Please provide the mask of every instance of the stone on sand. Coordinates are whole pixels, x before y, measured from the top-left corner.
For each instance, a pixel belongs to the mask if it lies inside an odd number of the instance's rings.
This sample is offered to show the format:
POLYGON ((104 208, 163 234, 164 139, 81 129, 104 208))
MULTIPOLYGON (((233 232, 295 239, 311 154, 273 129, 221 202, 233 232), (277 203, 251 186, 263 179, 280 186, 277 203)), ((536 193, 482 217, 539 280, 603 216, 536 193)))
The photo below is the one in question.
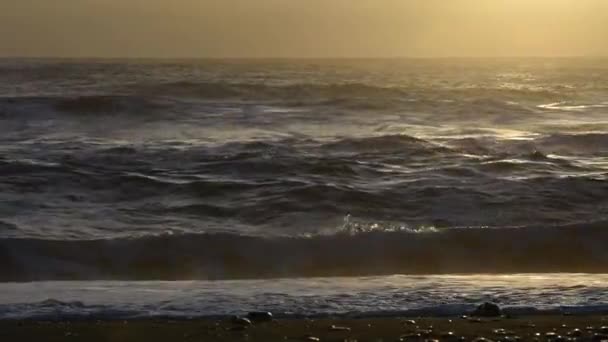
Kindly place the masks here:
POLYGON ((268 322, 273 320, 273 316, 272 313, 268 312, 252 312, 248 313, 247 318, 253 322, 268 322))
POLYGON ((232 323, 237 325, 246 326, 252 325, 252 323, 250 319, 241 317, 236 317, 236 316, 232 318, 232 323))
POLYGON ((329 330, 339 332, 337 331, 346 332, 350 332, 351 330, 351 328, 347 327, 332 325, 331 325, 329 330))
POLYGON ((486 302, 477 307, 475 311, 471 314, 472 316, 483 317, 498 317, 502 315, 502 311, 499 306, 493 303, 487 302, 486 302))

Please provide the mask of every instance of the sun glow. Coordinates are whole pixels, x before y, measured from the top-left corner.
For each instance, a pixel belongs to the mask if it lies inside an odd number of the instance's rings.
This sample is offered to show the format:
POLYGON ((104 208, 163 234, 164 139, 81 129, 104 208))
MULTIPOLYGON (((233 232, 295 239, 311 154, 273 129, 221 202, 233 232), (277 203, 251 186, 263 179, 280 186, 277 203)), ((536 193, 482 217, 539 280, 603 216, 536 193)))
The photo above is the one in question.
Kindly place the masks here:
POLYGON ((163 1, 115 0, 57 1, 31 0, 22 2, 8 1, 0 3, 0 27, 1 55, 28 56, 65 56, 234 57, 384 57, 407 56, 417 57, 476 56, 567 56, 608 55, 608 45, 604 43, 608 30, 608 0, 414 0, 315 0, 303 1, 259 0, 196 1, 192 0, 163 1))

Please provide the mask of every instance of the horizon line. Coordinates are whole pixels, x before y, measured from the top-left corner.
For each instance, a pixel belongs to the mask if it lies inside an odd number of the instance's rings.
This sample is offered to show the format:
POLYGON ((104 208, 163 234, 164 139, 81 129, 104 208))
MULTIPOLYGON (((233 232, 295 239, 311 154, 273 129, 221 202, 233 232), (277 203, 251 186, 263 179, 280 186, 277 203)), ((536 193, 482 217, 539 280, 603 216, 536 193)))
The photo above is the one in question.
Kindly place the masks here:
POLYGON ((99 57, 89 56, 0 56, 0 60, 16 59, 31 60, 436 60, 459 59, 607 59, 608 55, 563 55, 559 56, 527 55, 497 56, 487 55, 489 56, 359 56, 355 57, 341 56, 306 56, 304 57, 290 56, 236 57, 232 56, 219 56, 215 57, 207 56, 177 56, 173 57, 167 56, 146 57, 122 56, 103 56, 99 57))

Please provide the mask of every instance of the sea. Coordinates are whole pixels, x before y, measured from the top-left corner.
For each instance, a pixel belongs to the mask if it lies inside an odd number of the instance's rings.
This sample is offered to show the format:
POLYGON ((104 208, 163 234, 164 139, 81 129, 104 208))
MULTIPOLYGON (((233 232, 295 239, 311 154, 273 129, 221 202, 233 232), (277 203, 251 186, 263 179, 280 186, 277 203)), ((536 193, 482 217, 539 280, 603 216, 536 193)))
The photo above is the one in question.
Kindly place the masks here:
POLYGON ((279 317, 418 315, 459 315, 488 300, 516 313, 608 312, 608 58, 405 59, 157 60, 0 59, 0 319, 93 319, 194 318, 232 315, 255 310, 269 310, 279 317))

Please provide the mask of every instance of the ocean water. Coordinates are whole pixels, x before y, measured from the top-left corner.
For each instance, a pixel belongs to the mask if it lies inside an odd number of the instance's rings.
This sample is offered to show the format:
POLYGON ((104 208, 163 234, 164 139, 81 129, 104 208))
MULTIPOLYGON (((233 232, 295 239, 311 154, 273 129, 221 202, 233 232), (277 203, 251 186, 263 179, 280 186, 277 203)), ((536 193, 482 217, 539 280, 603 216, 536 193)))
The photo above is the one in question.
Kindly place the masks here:
POLYGON ((601 307, 608 269, 608 101, 608 59, 262 60, 151 61, 147 60, 4 60, 0 64, 0 317, 21 317, 59 308, 87 312, 111 302, 113 312, 187 316, 224 314, 260 305, 282 314, 396 312, 448 305, 470 305, 474 300, 452 297, 455 293, 471 293, 472 298, 501 297, 507 304, 522 305, 524 293, 565 292, 564 296, 538 296, 537 305, 601 307), (159 303, 128 300, 150 291, 166 293, 169 310, 159 303), (565 273, 576 273, 581 282, 564 291, 565 273), (273 292, 245 293, 252 284, 257 288, 274 288, 273 292), (186 295, 206 298, 188 307, 186 295), (480 273, 485 282, 474 288, 480 273), (355 278, 362 288, 349 287, 355 278), (510 295, 499 292, 512 285, 510 295), (109 298, 122 298, 122 306, 109 298))

